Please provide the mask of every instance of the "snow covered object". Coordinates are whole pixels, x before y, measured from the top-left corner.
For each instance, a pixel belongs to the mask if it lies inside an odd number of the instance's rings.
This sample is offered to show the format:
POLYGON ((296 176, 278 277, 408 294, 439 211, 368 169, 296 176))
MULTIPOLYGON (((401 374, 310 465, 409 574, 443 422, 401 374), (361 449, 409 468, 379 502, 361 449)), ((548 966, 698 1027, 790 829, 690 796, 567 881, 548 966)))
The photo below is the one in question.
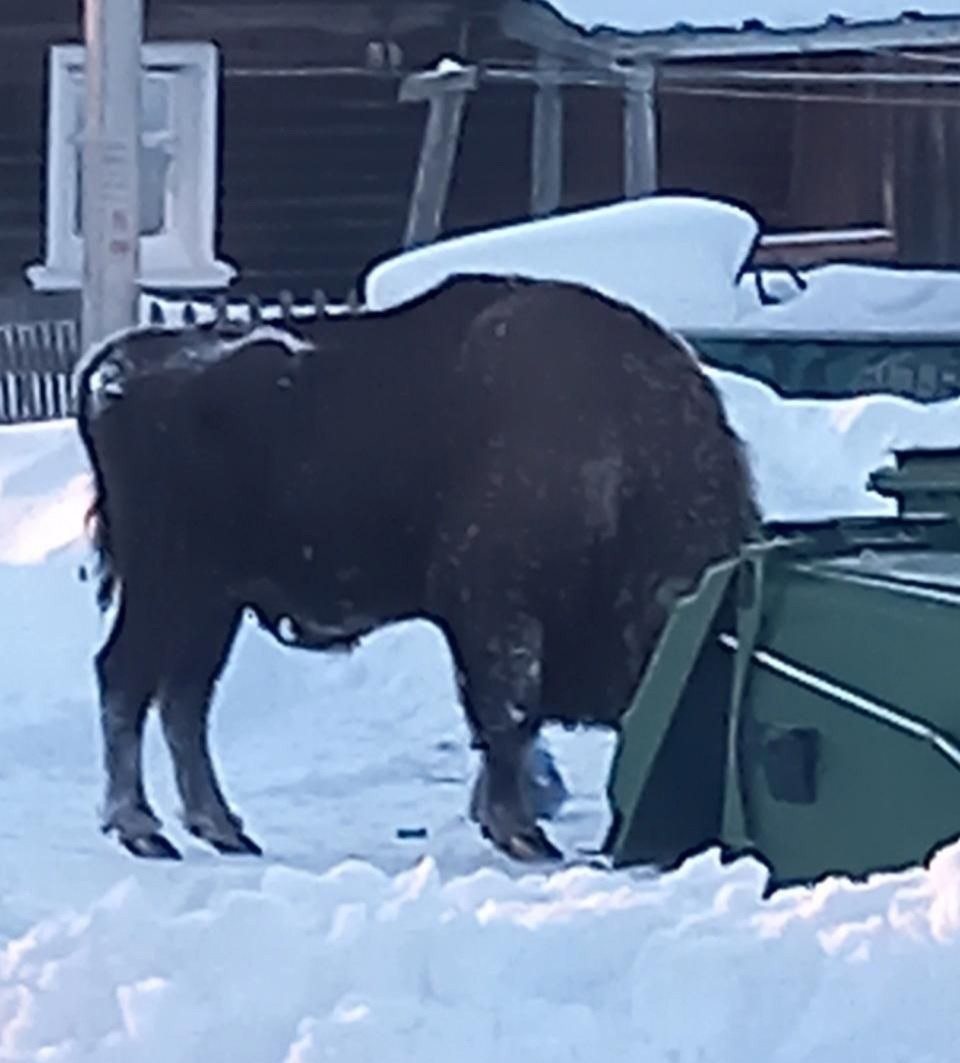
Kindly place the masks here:
POLYGON ((155 700, 173 760, 187 829, 225 853, 259 851, 223 798, 208 750, 207 719, 211 696, 246 608, 281 641, 319 650, 350 650, 366 632, 413 616, 433 620, 449 640, 474 741, 484 757, 471 808, 485 835, 518 859, 559 855, 540 825, 529 748, 545 720, 615 725, 627 705, 666 616, 670 596, 694 585, 705 565, 734 553, 758 525, 750 475, 717 393, 687 346, 645 316, 581 285, 463 275, 390 310, 328 317, 295 332, 269 327, 229 338, 214 330, 134 329, 90 353, 79 369, 79 424, 96 480, 95 533, 103 564, 101 600, 117 605, 112 627, 97 657, 107 783, 102 825, 136 855, 176 857, 146 799, 140 769, 144 715, 155 700))

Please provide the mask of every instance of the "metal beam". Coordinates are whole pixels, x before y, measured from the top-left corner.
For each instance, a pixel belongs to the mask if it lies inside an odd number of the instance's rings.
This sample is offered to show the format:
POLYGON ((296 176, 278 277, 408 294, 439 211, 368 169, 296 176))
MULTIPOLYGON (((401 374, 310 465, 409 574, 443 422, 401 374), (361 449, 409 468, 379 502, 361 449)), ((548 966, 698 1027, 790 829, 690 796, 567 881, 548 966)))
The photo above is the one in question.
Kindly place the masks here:
POLYGON ((546 76, 538 80, 534 99, 531 162, 531 189, 530 210, 533 217, 547 216, 557 210, 561 202, 562 186, 563 134, 563 103, 560 85, 552 75, 556 73, 558 62, 544 56, 538 65, 546 76))
POLYGON ((405 249, 433 242, 440 232, 461 129, 467 93, 477 86, 477 71, 472 66, 437 70, 410 76, 402 82, 399 97, 401 101, 428 101, 429 109, 403 242, 405 249))
POLYGON ((629 198, 637 198, 654 192, 658 184, 658 148, 657 119, 655 95, 656 75, 653 64, 643 64, 632 71, 625 84, 623 121, 624 125, 624 195, 629 198))
POLYGON ((85 117, 81 167, 82 179, 81 210, 84 252, 83 257, 82 344, 84 350, 114 332, 137 323, 139 247, 139 168, 141 61, 143 26, 142 0, 84 0, 85 67, 85 117))

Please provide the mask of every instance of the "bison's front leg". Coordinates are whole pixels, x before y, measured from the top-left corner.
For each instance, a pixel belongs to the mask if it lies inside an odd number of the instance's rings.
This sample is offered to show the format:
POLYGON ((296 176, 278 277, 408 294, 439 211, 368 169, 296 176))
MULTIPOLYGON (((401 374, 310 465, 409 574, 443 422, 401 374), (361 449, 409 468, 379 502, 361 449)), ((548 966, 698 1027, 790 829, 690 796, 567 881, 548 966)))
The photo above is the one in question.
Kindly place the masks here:
POLYGON ((244 831, 241 819, 229 808, 217 779, 208 743, 208 732, 210 705, 216 680, 222 670, 239 622, 239 614, 228 608, 194 608, 190 612, 198 626, 187 630, 172 652, 160 694, 160 713, 164 735, 173 760, 176 782, 182 803, 182 820, 188 831, 224 854, 261 854, 262 850, 244 831))

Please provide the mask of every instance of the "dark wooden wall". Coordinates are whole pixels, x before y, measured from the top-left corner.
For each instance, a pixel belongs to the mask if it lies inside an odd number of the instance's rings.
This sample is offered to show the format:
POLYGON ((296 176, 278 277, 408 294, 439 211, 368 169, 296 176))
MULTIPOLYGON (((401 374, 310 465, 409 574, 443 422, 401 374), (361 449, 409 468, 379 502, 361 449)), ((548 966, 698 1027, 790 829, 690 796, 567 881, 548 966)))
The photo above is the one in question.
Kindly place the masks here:
MULTIPOLYGON (((147 0, 147 36, 155 40, 213 40, 222 48, 220 253, 240 266, 239 289, 269 295, 285 287, 304 294, 319 286, 337 298, 346 295, 367 263, 399 246, 427 107, 396 102, 401 77, 452 53, 472 62, 531 64, 533 51, 500 35, 498 17, 501 0, 147 0), (384 42, 397 68, 377 69, 367 63, 370 42, 384 42)), ((687 95, 664 86, 660 96, 660 187, 711 194, 747 204, 774 230, 890 224, 896 229, 897 252, 903 262, 960 266, 960 110, 930 101, 907 107, 687 95)), ((46 105, 45 59, 49 45, 79 39, 80 0, 0 0, 0 290, 26 290, 23 265, 42 258, 46 105)), ((443 232, 459 232, 528 216, 532 86, 485 82, 469 101, 443 232)), ((616 200, 623 192, 622 105, 614 89, 568 87, 563 90, 565 119, 561 210, 616 200)))
POLYGON ((564 209, 573 209, 620 200, 624 195, 623 104, 621 95, 608 89, 572 86, 564 89, 564 107, 565 123, 563 147, 563 183, 561 204, 564 209))
MULTIPOLYGON (((960 267, 960 109, 951 97, 952 88, 909 85, 852 88, 835 84, 802 90, 782 85, 782 95, 802 98, 758 100, 728 95, 692 95, 667 87, 661 99, 663 139, 660 176, 663 188, 712 193, 754 208, 770 230, 887 227, 894 233, 885 254, 902 265, 960 267)), ((816 70, 939 71, 938 65, 891 55, 886 57, 834 57, 785 61, 780 66, 816 70)), ((944 70, 954 70, 958 55, 949 55, 944 70)))
POLYGON ((342 296, 370 258, 400 244, 424 121, 420 107, 397 105, 397 79, 358 75, 316 78, 226 78, 223 102, 220 251, 242 269, 237 288, 255 291, 302 290, 321 286, 327 293, 342 296))
MULTIPOLYGON (((426 111, 425 105, 397 103, 401 77, 451 54, 485 62, 528 60, 530 51, 502 38, 498 30, 499 0, 146 0, 148 40, 213 40, 221 50, 220 253, 241 267, 238 290, 272 294, 285 287, 306 294, 318 286, 337 298, 347 295, 368 259, 397 248, 401 239, 426 111), (372 67, 367 56, 371 41, 391 49, 395 68, 372 67)), ((49 45, 80 39, 80 0, 3 0, 0 20, 0 193, 0 291, 24 288, 23 265, 42 258, 46 129, 46 56, 49 45)), ((470 145, 488 138, 485 100, 471 123, 470 145)), ((482 205, 489 200, 482 181, 471 186, 482 205)), ((463 201, 457 207, 476 219, 483 211, 463 201)))
POLYGON ((901 261, 916 266, 957 266, 960 261, 960 111, 957 107, 929 104, 911 108, 899 108, 891 119, 895 147, 893 188, 898 230, 898 250, 901 261))
POLYGON ((487 60, 515 49, 496 34, 498 0, 193 0, 177 3, 152 2, 147 30, 152 39, 214 39, 222 49, 221 253, 242 269, 235 288, 267 294, 285 288, 303 292, 319 286, 335 298, 348 295, 368 261, 400 247, 426 113, 425 104, 399 104, 397 96, 403 74, 432 65, 444 54, 487 60), (392 51, 394 67, 381 70, 367 62, 371 42, 392 51))
POLYGON ((74 0, 3 0, 0 15, 0 202, 0 289, 24 285, 22 266, 40 259, 45 197, 44 172, 46 150, 46 57, 49 44, 76 40, 80 5, 74 0))
POLYGON ((857 104, 800 102, 687 95, 666 91, 662 106, 662 150, 660 175, 662 188, 706 192, 749 205, 772 231, 853 226, 878 226, 884 223, 883 184, 884 136, 881 109, 857 104))

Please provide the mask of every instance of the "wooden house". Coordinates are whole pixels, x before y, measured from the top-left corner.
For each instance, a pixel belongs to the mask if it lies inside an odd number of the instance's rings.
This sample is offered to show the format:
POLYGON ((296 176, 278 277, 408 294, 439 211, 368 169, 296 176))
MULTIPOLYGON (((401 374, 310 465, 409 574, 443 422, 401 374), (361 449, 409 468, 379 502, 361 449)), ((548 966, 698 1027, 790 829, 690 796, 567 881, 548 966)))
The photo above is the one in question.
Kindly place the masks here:
MULTIPOLYGON (((153 290, 186 294, 224 290, 270 296, 282 289, 345 298, 368 263, 399 248, 493 224, 666 190, 706 193, 748 205, 769 230, 758 256, 801 263, 838 256, 955 267, 960 261, 960 202, 954 193, 960 156, 960 0, 931 0, 865 23, 817 14, 804 26, 769 19, 779 0, 751 0, 735 22, 710 27, 684 21, 682 2, 619 3, 618 11, 642 11, 593 29, 570 10, 591 10, 588 0, 314 0, 147 0, 141 214, 143 283, 153 290)), ((82 62, 78 0, 3 0, 0 70, 0 322, 46 317, 75 305, 79 282, 78 144, 82 131, 82 62)))

